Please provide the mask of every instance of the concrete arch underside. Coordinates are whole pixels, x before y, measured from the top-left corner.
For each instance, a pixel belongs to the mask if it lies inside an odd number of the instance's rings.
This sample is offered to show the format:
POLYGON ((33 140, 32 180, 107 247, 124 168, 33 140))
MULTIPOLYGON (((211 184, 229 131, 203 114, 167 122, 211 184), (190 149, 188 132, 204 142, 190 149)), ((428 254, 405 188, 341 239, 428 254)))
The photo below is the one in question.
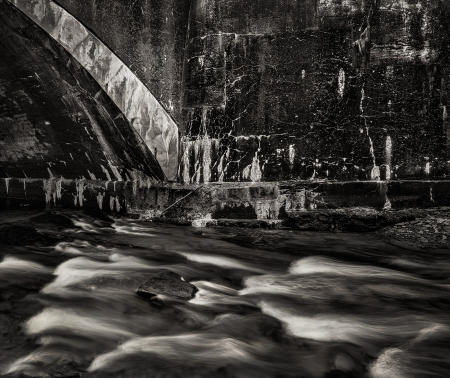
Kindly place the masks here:
POLYGON ((165 178, 164 173, 148 147, 120 110, 81 64, 64 48, 24 14, 4 0, 0 1, 0 177, 33 178, 63 177, 67 179, 83 179, 116 181, 133 179, 144 176, 160 180, 165 178))
POLYGON ((178 128, 174 121, 171 117, 150 91, 122 61, 98 38, 79 21, 63 8, 51 0, 5 0, 22 12, 47 33, 67 51, 89 73, 125 116, 141 136, 159 163, 167 179, 176 180, 178 161, 178 128))

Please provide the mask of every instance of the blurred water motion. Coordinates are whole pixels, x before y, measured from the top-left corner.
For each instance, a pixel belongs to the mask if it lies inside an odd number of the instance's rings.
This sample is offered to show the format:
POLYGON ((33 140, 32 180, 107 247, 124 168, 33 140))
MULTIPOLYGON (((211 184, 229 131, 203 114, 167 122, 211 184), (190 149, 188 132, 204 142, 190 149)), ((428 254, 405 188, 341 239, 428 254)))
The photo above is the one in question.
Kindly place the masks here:
POLYGON ((447 358, 450 347, 450 257, 444 251, 413 251, 388 244, 374 235, 307 233, 277 230, 199 229, 155 225, 124 220, 100 221, 78 213, 67 214, 73 219, 74 226, 59 231, 46 224, 45 232, 59 235, 56 244, 2 247, 0 263, 0 324, 5 331, 1 336, 0 369, 3 376, 162 377, 325 377, 421 378, 450 376, 450 363, 447 358), (156 295, 154 301, 137 297, 136 290, 150 275, 162 271, 170 271, 198 288, 195 298, 188 301, 165 295, 156 295))

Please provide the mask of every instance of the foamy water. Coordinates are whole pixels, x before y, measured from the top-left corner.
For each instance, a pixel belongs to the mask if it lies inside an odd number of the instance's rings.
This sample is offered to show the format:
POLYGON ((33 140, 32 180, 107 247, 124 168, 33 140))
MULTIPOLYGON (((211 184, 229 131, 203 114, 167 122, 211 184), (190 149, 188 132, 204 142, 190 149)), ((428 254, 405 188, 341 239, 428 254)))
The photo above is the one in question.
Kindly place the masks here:
POLYGON ((231 338, 222 338, 214 335, 196 334, 182 334, 184 335, 166 336, 157 336, 133 339, 121 345, 114 351, 98 356, 91 364, 88 370, 93 371, 99 370, 110 365, 116 360, 130 354, 141 353, 146 353, 157 354, 164 358, 173 361, 177 359, 179 363, 188 358, 198 361, 215 363, 218 358, 226 360, 227 362, 240 361, 247 361, 251 358, 251 354, 245 351, 252 348, 251 346, 239 340, 231 338))
POLYGON ((101 245, 92 245, 90 242, 82 240, 76 240, 71 242, 62 242, 58 243, 55 247, 55 251, 65 254, 72 255, 93 255, 93 257, 97 257, 101 254, 111 254, 116 250, 113 248, 108 248, 101 245))
POLYGON ((234 304, 242 304, 246 305, 249 304, 249 301, 238 297, 238 290, 233 289, 223 285, 221 285, 206 281, 196 281, 192 282, 198 289, 195 298, 191 299, 189 302, 196 305, 213 306, 219 304, 233 305, 234 304))
POLYGON ((29 273, 42 273, 46 274, 51 273, 51 269, 44 266, 38 263, 22 259, 17 258, 10 256, 6 256, 0 263, 0 274, 13 273, 20 274, 20 273, 24 274, 29 273))
POLYGON ((377 277, 393 279, 417 280, 419 278, 403 273, 401 273, 392 269, 387 269, 371 266, 360 265, 343 263, 337 260, 321 257, 311 256, 299 260, 293 263, 289 270, 289 273, 298 275, 317 274, 315 273, 324 274, 328 274, 350 276, 364 277, 368 278, 372 277, 376 278, 377 277))
POLYGON ((108 313, 103 317, 84 316, 76 313, 75 311, 58 308, 46 308, 46 309, 26 322, 25 329, 28 334, 40 334, 54 329, 61 330, 69 330, 79 335, 102 336, 107 336, 113 339, 117 337, 130 337, 134 334, 118 327, 113 318, 108 318, 108 313))
POLYGON ((116 233, 130 235, 139 236, 150 237, 154 236, 151 233, 149 228, 142 227, 134 224, 133 223, 129 224, 123 224, 123 222, 116 222, 112 224, 112 226, 116 233))
POLYGON ((202 254, 184 253, 179 253, 188 259, 188 260, 199 263, 212 265, 223 268, 232 269, 247 270, 247 271, 264 273, 264 270, 258 268, 238 261, 238 260, 221 256, 207 255, 202 254))

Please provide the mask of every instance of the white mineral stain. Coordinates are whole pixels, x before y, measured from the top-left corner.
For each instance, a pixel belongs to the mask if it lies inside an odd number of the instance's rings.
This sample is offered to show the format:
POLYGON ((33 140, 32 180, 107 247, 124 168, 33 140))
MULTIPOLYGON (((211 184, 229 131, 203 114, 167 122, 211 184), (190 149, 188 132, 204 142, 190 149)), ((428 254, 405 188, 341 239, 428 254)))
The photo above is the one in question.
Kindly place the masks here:
POLYGON ((371 180, 380 180, 380 167, 376 164, 376 160, 374 146, 373 141, 370 135, 368 122, 364 113, 364 101, 366 98, 364 87, 361 90, 360 110, 361 114, 361 115, 364 120, 365 125, 365 129, 369 144, 369 152, 372 159, 373 166, 371 170, 370 176, 371 180))
POLYGON ((295 145, 291 144, 290 146, 289 144, 289 160, 291 169, 292 169, 294 164, 296 152, 295 149, 295 145))
POLYGON ((210 139, 207 135, 203 138, 202 142, 203 152, 202 160, 203 172, 203 182, 207 183, 210 182, 211 178, 211 157, 212 143, 212 139, 210 139))
POLYGON ((386 175, 386 180, 390 180, 391 178, 392 155, 392 140, 390 136, 386 136, 385 149, 385 155, 386 175))
POLYGON ((111 211, 114 211, 115 199, 115 197, 114 196, 110 196, 109 199, 109 206, 111 211))
POLYGON ((75 180, 76 192, 76 193, 74 196, 74 205, 77 206, 83 207, 84 199, 84 193, 85 183, 83 179, 79 180, 75 180))
POLYGON ((260 167, 260 163, 258 154, 258 150, 254 156, 251 164, 250 164, 244 168, 242 175, 243 179, 248 180, 252 182, 257 182, 261 181, 262 177, 262 171, 260 167))
POLYGON ((187 137, 182 139, 182 147, 183 151, 182 162, 180 166, 180 173, 183 183, 200 183, 202 174, 203 174, 203 182, 207 183, 211 181, 213 167, 212 166, 212 153, 214 148, 217 151, 220 147, 220 140, 216 138, 212 138, 207 135, 200 136, 193 140, 189 140, 187 137), (195 162, 194 171, 193 175, 190 174, 192 157, 195 162))
POLYGON ((424 171, 426 175, 430 175, 431 171, 431 163, 428 161, 427 161, 424 168, 424 171))
POLYGON ((224 153, 221 157, 219 162, 218 165, 218 170, 217 168, 218 174, 218 182, 223 182, 224 180, 225 169, 224 164, 224 160, 226 153, 224 153))
POLYGON ((98 206, 101 211, 103 209, 103 205, 104 193, 99 192, 96 197, 98 206))
POLYGON ((49 204, 51 202, 52 194, 52 184, 51 180, 43 179, 43 188, 45 196, 45 200, 46 204, 49 204))
POLYGON ((338 79, 338 93, 341 98, 344 96, 345 87, 346 79, 345 71, 341 68, 339 72, 338 79))
MULTIPOLYGON (((62 195, 62 179, 43 179, 43 187, 45 198, 46 205, 53 201, 53 204, 56 205, 56 201, 61 199, 62 195)), ((25 189, 25 181, 24 183, 24 191, 25 189)))
POLYGON ((8 196, 9 190, 9 183, 11 179, 12 178, 4 178, 5 184, 6 193, 8 196))
POLYGON ((95 173, 94 175, 91 171, 90 173, 90 170, 87 170, 89 176, 91 180, 96 180, 96 178, 95 173))

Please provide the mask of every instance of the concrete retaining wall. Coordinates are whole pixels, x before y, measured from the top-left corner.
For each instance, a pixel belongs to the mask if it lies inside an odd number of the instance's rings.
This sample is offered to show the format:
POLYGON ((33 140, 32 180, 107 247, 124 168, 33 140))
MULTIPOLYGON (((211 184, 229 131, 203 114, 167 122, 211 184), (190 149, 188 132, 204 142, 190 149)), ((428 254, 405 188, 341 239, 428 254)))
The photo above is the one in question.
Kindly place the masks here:
POLYGON ((348 182, 315 182, 240 184, 215 184, 200 186, 186 186, 175 184, 161 184, 146 180, 130 182, 116 181, 75 180, 53 179, 44 180, 18 179, 0 179, 0 207, 23 207, 84 209, 90 211, 126 215, 146 219, 185 224, 202 225, 264 225, 282 224, 301 229, 326 229, 336 227, 336 223, 353 227, 356 220, 360 229, 367 227, 378 227, 389 222, 394 223, 412 214, 403 210, 412 208, 421 209, 450 206, 450 181, 348 182))

